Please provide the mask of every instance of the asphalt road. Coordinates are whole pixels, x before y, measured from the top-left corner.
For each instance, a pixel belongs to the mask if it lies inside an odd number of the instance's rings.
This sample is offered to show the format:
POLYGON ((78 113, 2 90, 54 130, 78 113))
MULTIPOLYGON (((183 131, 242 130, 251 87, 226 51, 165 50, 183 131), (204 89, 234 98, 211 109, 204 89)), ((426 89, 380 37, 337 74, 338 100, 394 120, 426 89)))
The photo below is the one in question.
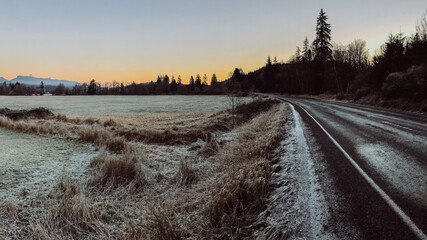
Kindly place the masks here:
POLYGON ((321 156, 320 160, 326 164, 326 170, 333 178, 333 183, 323 188, 334 188, 338 189, 341 201, 347 206, 338 206, 330 208, 331 215, 328 221, 335 219, 349 219, 361 232, 360 238, 369 239, 423 239, 427 233, 427 116, 419 114, 389 110, 381 108, 341 102, 309 99, 285 98, 279 98, 292 104, 304 123, 304 130, 316 144, 321 156))

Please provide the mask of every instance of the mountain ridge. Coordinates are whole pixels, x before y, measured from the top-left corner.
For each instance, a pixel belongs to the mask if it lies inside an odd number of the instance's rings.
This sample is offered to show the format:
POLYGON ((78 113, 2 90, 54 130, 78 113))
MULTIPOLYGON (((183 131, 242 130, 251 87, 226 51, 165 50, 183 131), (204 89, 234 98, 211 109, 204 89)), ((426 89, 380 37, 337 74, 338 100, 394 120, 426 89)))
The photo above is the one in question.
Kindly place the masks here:
POLYGON ((0 83, 6 82, 7 83, 15 83, 17 82, 33 86, 38 86, 40 85, 42 81, 45 86, 57 86, 62 83, 65 87, 72 87, 80 83, 77 82, 68 80, 64 80, 48 78, 42 78, 31 76, 32 75, 28 76, 19 75, 13 79, 9 80, 6 79, 2 77, 0 77, 0 83))

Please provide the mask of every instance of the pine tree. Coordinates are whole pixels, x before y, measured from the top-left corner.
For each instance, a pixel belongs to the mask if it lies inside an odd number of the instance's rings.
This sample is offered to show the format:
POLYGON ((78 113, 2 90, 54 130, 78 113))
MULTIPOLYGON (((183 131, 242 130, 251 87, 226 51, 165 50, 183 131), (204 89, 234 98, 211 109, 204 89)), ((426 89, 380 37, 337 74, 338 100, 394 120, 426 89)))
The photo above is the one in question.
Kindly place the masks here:
POLYGON ((218 81, 217 78, 216 74, 214 73, 212 76, 210 85, 212 86, 216 85, 218 81))
POLYGON ((307 37, 306 37, 303 43, 303 49, 302 53, 303 61, 311 61, 312 59, 312 54, 310 44, 307 37))
POLYGON ((270 57, 268 57, 263 76, 265 85, 264 89, 261 90, 264 92, 272 92, 275 84, 274 77, 274 70, 270 57))
POLYGON ((195 83, 193 75, 192 77, 191 75, 189 83, 190 87, 190 90, 193 91, 194 91, 195 87, 195 83))
POLYGON ((323 63, 331 59, 332 55, 331 32, 331 25, 326 22, 328 18, 325 12, 324 12, 322 8, 317 19, 316 34, 316 38, 313 43, 314 43, 315 49, 315 60, 323 63))
POLYGON ((270 57, 269 55, 267 59, 266 67, 270 67, 272 64, 270 57))
POLYGON ((195 86, 200 89, 202 89, 202 83, 201 78, 199 74, 197 74, 195 82, 195 86))
POLYGON ((177 90, 177 83, 174 76, 172 74, 172 78, 171 82, 170 87, 171 92, 176 92, 177 90))

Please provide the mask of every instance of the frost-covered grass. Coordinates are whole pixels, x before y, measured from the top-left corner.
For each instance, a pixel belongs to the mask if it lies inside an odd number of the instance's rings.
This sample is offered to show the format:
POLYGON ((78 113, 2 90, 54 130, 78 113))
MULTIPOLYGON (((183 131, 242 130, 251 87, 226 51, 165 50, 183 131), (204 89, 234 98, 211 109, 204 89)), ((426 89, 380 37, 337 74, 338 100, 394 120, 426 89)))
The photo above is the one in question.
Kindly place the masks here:
POLYGON ((286 119, 286 106, 270 99, 237 108, 235 119, 237 124, 233 126, 230 112, 222 110, 197 114, 191 113, 179 113, 180 119, 175 112, 171 117, 162 118, 155 114, 146 116, 140 114, 109 116, 96 118, 74 117, 59 115, 46 119, 31 119, 16 122, 0 117, 0 126, 12 130, 49 136, 61 136, 68 140, 90 142, 101 149, 88 165, 83 176, 73 176, 66 172, 48 191, 25 198, 19 195, 14 199, 0 199, 0 229, 15 229, 15 231, 0 231, 0 238, 67 239, 131 239, 238 238, 246 236, 251 232, 250 226, 255 217, 264 207, 270 173, 269 152, 275 147, 282 136, 282 127, 286 119), (40 129, 47 125, 51 131, 29 130, 40 129))

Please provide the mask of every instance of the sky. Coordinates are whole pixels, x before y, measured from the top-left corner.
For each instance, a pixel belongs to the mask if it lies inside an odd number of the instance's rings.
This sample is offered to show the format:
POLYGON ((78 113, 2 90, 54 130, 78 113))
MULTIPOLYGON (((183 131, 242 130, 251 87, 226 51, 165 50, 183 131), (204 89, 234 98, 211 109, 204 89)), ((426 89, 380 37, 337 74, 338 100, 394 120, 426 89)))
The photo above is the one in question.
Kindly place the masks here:
POLYGON ((294 53, 297 46, 301 46, 305 36, 312 42, 315 36, 316 19, 321 8, 325 11, 332 29, 332 42, 346 44, 355 39, 365 39, 372 55, 387 38, 388 34, 401 32, 407 35, 414 33, 416 23, 427 10, 426 0, 368 0, 351 1, 335 0, 214 0, 114 0, 0 0, 0 77, 11 79, 19 75, 29 75, 82 82, 88 82, 92 79, 101 82, 117 81, 126 83, 155 81, 158 75, 181 76, 184 83, 188 81, 191 75, 206 74, 210 77, 215 72, 220 81, 226 79, 235 67, 242 68, 244 72, 254 71, 265 64, 267 56, 275 57, 286 62, 294 53))

